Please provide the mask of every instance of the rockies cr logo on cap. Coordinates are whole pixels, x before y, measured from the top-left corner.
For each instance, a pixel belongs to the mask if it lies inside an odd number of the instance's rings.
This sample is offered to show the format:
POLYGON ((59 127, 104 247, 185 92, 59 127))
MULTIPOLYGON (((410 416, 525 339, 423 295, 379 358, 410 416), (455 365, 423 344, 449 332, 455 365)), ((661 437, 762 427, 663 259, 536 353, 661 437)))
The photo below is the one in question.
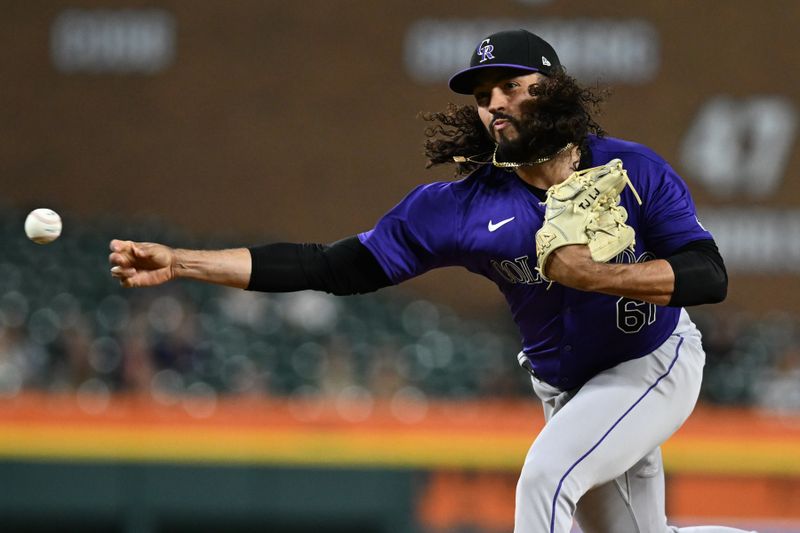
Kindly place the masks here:
POLYGON ((480 63, 482 63, 490 59, 494 59, 494 56, 492 54, 494 46, 490 44, 490 38, 482 40, 477 49, 476 54, 482 56, 480 63))

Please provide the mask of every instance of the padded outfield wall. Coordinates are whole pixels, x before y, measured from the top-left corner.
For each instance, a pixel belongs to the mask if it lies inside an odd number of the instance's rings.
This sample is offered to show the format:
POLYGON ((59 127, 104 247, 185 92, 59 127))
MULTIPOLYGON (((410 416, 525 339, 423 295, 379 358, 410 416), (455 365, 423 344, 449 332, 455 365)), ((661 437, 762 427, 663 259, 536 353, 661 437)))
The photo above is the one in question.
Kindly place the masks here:
MULTIPOLYGON (((0 419, 0 520, 14 531, 56 532, 68 530, 137 533, 200 531, 359 532, 391 533, 456 531, 464 528, 492 533, 513 528, 514 485, 526 451, 543 422, 539 407, 529 401, 442 402, 399 406, 380 402, 368 411, 354 402, 351 406, 332 399, 224 399, 211 406, 184 402, 170 408, 143 397, 96 398, 29 394, 4 403, 0 419)), ((669 497, 666 508, 673 523, 720 523, 758 529, 761 533, 800 532, 800 418, 777 417, 751 411, 701 407, 684 427, 663 446, 669 497)))

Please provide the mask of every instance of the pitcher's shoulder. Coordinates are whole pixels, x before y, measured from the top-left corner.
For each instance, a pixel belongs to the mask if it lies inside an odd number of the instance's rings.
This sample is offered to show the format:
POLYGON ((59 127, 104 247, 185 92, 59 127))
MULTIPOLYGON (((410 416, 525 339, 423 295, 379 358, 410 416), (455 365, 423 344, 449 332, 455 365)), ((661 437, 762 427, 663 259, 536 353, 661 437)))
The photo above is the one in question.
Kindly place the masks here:
POLYGON ((649 166, 662 166, 668 164, 666 160, 649 147, 640 143, 613 137, 598 137, 592 136, 589 141, 589 145, 594 162, 599 165, 607 162, 612 159, 617 158, 621 159, 626 167, 646 165, 649 166))

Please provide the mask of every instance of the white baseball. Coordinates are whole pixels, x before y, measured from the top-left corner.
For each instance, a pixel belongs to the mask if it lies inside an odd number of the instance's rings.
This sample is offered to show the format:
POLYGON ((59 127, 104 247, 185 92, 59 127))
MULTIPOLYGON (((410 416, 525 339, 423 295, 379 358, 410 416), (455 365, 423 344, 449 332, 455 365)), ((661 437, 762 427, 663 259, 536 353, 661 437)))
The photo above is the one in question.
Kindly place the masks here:
POLYGON ((53 210, 46 208, 39 208, 30 212, 26 218, 24 226, 25 232, 29 239, 38 244, 46 244, 55 240, 60 236, 62 229, 62 222, 60 216, 53 210))

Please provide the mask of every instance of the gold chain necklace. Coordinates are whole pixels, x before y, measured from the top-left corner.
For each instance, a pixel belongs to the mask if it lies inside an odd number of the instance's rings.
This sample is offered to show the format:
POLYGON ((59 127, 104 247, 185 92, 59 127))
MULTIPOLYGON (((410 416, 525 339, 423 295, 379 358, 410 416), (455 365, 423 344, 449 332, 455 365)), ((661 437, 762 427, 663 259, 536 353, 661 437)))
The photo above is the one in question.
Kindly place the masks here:
POLYGON ((561 154, 574 147, 574 144, 570 142, 560 149, 551 155, 539 158, 533 161, 520 163, 514 162, 501 162, 496 160, 496 153, 499 146, 496 146, 492 156, 492 163, 495 167, 502 168, 518 168, 524 166, 531 166, 540 164, 551 160, 561 154))

